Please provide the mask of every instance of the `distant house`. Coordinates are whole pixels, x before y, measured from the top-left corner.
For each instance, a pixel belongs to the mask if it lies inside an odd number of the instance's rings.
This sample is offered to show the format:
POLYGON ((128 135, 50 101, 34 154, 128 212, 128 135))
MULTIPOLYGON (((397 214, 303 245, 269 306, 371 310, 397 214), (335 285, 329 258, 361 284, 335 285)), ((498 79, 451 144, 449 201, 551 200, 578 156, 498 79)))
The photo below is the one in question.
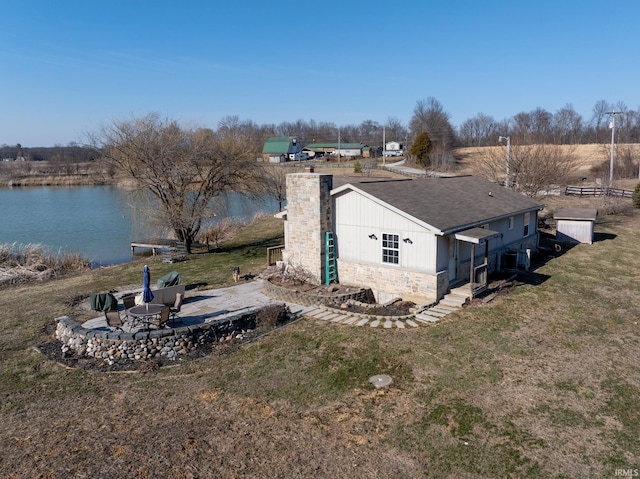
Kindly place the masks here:
POLYGON ((400 143, 395 141, 391 141, 386 143, 385 146, 384 156, 402 156, 404 152, 403 149, 403 145, 400 143))
POLYGON ((363 149, 367 148, 368 146, 362 143, 313 143, 304 147, 304 150, 309 152, 311 156, 325 156, 329 155, 333 156, 350 157, 356 157, 363 156, 363 149))
POLYGON ((411 179, 351 179, 345 184, 343 178, 314 173, 287 174, 287 210, 285 214, 285 245, 283 261, 306 270, 319 283, 330 282, 327 258, 334 257, 337 280, 342 284, 371 288, 379 301, 385 301, 395 296, 422 302, 428 302, 441 299, 453 285, 468 283, 470 297, 486 288, 488 275, 493 271, 526 266, 531 253, 538 247, 537 213, 543 206, 534 200, 482 178, 469 176, 447 178, 411 179))
POLYGON ((300 143, 296 137, 271 137, 266 140, 263 148, 262 155, 263 160, 273 163, 279 163, 287 161, 300 161, 302 149, 300 143))

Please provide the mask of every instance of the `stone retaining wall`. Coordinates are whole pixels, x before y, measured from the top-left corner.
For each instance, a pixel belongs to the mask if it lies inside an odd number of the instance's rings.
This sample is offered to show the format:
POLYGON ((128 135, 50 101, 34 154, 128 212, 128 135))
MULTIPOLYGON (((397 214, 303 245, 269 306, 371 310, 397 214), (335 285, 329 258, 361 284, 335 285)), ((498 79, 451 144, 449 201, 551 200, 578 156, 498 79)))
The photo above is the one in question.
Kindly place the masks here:
POLYGON ((92 357, 105 360, 110 363, 121 359, 142 360, 156 358, 175 360, 195 349, 202 344, 221 341, 233 336, 237 330, 246 329, 253 329, 255 325, 255 313, 251 313, 227 318, 216 323, 201 323, 196 325, 131 333, 116 331, 107 331, 87 329, 68 316, 57 318, 56 337, 62 344, 62 354, 74 353, 80 356, 92 357))
POLYGON ((305 292, 296 290, 271 283, 269 280, 264 280, 262 287, 262 292, 271 298, 281 301, 289 302, 305 306, 317 305, 320 304, 338 306, 350 300, 358 301, 364 303, 375 303, 375 299, 372 291, 368 288, 357 288, 354 292, 335 294, 319 294, 317 289, 305 292))

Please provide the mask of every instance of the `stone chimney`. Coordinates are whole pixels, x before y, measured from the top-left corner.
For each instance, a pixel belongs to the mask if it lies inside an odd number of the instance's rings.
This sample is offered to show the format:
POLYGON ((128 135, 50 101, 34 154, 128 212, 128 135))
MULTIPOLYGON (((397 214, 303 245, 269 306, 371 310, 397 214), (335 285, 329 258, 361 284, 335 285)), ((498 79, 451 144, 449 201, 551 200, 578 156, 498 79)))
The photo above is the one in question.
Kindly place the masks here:
POLYGON ((295 173, 287 175, 286 183, 287 205, 287 217, 285 237, 285 249, 283 253, 283 262, 298 268, 302 268, 311 274, 315 283, 320 284, 324 283, 325 265, 325 233, 333 230, 333 209, 330 194, 332 187, 332 175, 313 173, 295 173))

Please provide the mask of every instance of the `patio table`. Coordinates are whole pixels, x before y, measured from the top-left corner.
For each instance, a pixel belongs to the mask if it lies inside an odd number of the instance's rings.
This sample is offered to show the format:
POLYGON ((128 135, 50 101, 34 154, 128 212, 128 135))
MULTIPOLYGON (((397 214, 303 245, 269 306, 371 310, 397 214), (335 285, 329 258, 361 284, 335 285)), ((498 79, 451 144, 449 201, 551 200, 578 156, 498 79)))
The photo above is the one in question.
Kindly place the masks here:
POLYGON ((146 328, 148 328, 150 319, 160 314, 166 306, 162 304, 144 304, 131 307, 130 309, 126 310, 127 315, 135 318, 140 320, 144 323, 146 328))

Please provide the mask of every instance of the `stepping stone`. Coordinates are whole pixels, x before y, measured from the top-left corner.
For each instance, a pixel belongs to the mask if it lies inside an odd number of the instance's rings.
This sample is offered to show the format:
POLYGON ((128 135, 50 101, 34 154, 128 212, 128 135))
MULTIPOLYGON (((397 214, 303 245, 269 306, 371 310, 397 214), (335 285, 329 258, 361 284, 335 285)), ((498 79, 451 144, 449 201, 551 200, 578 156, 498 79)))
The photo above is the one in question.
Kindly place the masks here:
POLYGON ((438 317, 430 316, 423 313, 422 313, 415 315, 415 319, 418 321, 426 324, 431 323, 437 322, 439 319, 438 317))
POLYGON ((432 308, 429 310, 441 311, 445 313, 449 313, 457 310, 461 308, 459 308, 451 307, 439 305, 437 305, 432 308))
POLYGON ((391 328, 393 324, 391 320, 387 319, 384 323, 383 327, 386 329, 387 329, 391 328))
POLYGON ((331 318, 334 318, 335 313, 325 311, 321 314, 317 314, 316 318, 327 321, 328 320, 331 318))
POLYGON ((439 317, 446 316, 447 313, 440 312, 436 310, 432 309, 428 309, 418 314, 425 314, 434 317, 439 317))
POLYGON ((362 318, 355 324, 358 326, 362 326, 366 324, 370 320, 367 318, 362 318))
POLYGON ((311 314, 316 311, 320 309, 318 306, 314 305, 312 306, 306 307, 302 310, 302 314, 306 315, 311 314))
POLYGON ((343 323, 344 324, 350 325, 354 323, 358 320, 358 317, 354 316, 350 316, 352 317, 348 317, 343 323))
POLYGON ((400 329, 404 329, 405 327, 404 323, 402 321, 398 320, 396 320, 395 323, 396 327, 400 329))
POLYGON ((406 320, 407 325, 408 325, 412 327, 419 327, 419 325, 412 320, 408 319, 409 320, 406 320))
POLYGON ((370 327, 374 328, 379 326, 380 322, 380 321, 376 319, 377 320, 375 320, 370 323, 370 327))
POLYGON ((330 317, 329 320, 331 320, 333 322, 341 322, 347 317, 343 315, 338 313, 334 313, 336 317, 332 319, 330 317))

